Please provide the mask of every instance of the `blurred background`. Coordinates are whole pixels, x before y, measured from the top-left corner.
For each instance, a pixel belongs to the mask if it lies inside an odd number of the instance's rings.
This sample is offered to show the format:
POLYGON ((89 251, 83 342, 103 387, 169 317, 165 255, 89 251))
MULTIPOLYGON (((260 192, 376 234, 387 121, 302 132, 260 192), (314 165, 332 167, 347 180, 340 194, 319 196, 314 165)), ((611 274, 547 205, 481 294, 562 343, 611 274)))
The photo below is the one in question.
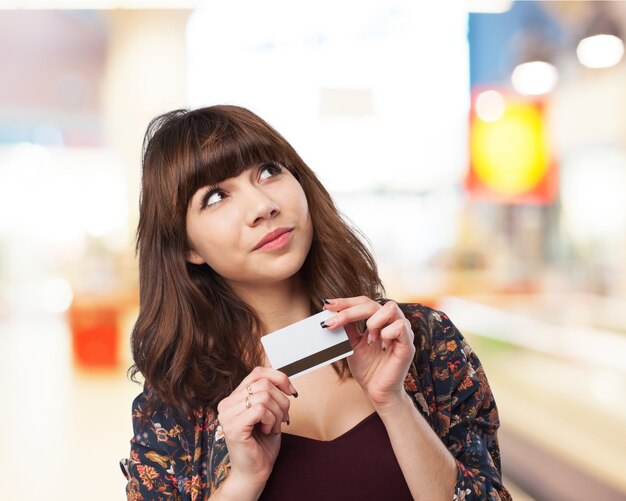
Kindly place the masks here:
POLYGON ((138 308, 138 281, 133 239, 138 216, 141 141, 149 119, 173 108, 223 103, 242 104, 263 116, 293 144, 330 190, 344 214, 368 236, 389 295, 399 301, 420 301, 445 311, 471 342, 486 368, 502 417, 500 437, 506 483, 517 500, 626 499, 626 62, 623 58, 626 23, 626 2, 577 1, 573 2, 360 0, 302 2, 235 0, 0 0, 0 429, 4 430, 0 450, 1 499, 98 500, 122 499, 125 482, 116 461, 127 456, 132 429, 129 406, 141 387, 125 378, 130 359, 129 336, 138 308))

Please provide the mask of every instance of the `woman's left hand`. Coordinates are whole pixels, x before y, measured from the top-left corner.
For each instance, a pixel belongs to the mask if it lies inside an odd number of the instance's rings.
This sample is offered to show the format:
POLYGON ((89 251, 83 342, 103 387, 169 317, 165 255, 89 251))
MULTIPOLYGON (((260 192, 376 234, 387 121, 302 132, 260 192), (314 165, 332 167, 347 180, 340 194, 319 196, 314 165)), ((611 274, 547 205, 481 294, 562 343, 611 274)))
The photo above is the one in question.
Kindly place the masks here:
POLYGON ((415 353, 414 336, 410 323, 395 302, 389 301, 383 306, 369 298, 363 297, 329 299, 325 306, 326 310, 338 313, 324 322, 328 328, 333 329, 344 326, 353 348, 354 354, 347 359, 351 373, 366 393, 374 406, 379 408, 397 402, 404 394, 404 380, 415 353), (366 331, 362 334, 358 332, 355 322, 366 320, 366 331))

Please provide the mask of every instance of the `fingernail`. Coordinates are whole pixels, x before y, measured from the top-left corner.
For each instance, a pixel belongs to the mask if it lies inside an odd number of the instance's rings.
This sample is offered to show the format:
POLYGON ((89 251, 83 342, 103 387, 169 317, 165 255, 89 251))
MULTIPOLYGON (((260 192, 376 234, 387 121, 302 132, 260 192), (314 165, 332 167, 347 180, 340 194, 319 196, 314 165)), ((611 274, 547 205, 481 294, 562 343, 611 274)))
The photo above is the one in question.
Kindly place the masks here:
POLYGON ((295 387, 290 382, 290 389, 292 393, 293 396, 297 398, 298 397, 298 393, 295 387))
POLYGON ((320 322, 321 327, 324 328, 328 328, 332 329, 334 326, 336 322, 336 316, 333 316, 333 317, 325 319, 324 321, 320 322))

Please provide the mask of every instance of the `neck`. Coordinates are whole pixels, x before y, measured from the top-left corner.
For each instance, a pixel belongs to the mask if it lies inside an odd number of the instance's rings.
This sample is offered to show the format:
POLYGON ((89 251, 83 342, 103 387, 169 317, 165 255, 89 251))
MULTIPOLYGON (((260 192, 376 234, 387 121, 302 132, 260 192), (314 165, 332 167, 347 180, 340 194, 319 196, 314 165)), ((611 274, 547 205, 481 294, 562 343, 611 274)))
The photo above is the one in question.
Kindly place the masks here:
POLYGON ((268 285, 241 287, 235 284, 230 284, 238 296, 256 311, 263 325, 264 333, 269 333, 310 316, 310 306, 308 297, 305 293, 302 283, 299 278, 294 277, 289 280, 268 285))

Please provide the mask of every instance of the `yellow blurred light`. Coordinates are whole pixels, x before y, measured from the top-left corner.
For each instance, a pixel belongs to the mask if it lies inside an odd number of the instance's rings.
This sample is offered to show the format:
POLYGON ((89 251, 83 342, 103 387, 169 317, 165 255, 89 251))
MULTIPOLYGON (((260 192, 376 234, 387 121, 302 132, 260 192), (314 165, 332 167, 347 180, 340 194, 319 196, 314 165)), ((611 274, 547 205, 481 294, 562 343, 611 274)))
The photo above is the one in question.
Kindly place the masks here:
POLYGON ((516 91, 523 95, 540 95, 545 94, 553 90, 558 81, 558 73, 555 67, 550 63, 543 61, 532 61, 518 65, 514 70, 512 74, 511 81, 513 86, 516 91))
POLYGON ((508 103, 502 117, 497 122, 473 121, 471 141, 471 160, 476 175, 486 185, 498 193, 509 196, 519 195, 532 189, 543 179, 549 166, 549 155, 547 143, 542 134, 542 121, 539 109, 533 104, 516 102, 508 103))
POLYGON ((503 116, 506 106, 504 98, 500 93, 494 90, 489 90, 481 93, 476 97, 475 108, 477 116, 482 120, 488 122, 493 122, 498 120, 503 116))
POLYGON ((616 36, 607 34, 600 34, 582 39, 579 43, 576 50, 577 56, 581 64, 589 68, 604 68, 614 66, 622 59, 624 52, 624 45, 622 40, 616 36))

